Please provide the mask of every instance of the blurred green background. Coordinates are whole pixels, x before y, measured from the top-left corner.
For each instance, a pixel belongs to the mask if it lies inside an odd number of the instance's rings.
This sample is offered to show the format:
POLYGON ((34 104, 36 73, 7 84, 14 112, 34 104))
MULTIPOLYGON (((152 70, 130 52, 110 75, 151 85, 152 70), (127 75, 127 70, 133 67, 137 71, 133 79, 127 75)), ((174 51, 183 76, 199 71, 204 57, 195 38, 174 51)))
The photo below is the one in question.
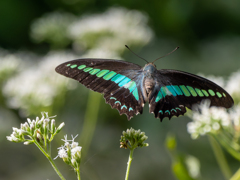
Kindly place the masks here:
MULTIPOLYGON (((57 149, 60 145, 64 134, 73 135, 79 134, 78 139, 83 148, 82 152, 84 157, 81 163, 81 177, 85 180, 102 180, 123 179, 125 174, 127 160, 129 151, 119 148, 119 141, 122 131, 131 127, 144 131, 148 137, 149 147, 136 150, 130 173, 130 179, 164 179, 171 180, 175 178, 171 170, 171 158, 164 144, 167 134, 174 134, 176 138, 178 151, 196 157, 201 163, 199 179, 209 180, 213 179, 224 180, 206 136, 193 141, 187 131, 186 125, 190 120, 187 116, 175 117, 169 121, 165 118, 162 123, 148 112, 148 105, 145 106, 143 114, 136 116, 128 121, 125 115, 121 116, 106 103, 100 94, 92 92, 80 84, 57 74, 54 69, 59 64, 66 61, 83 57, 115 58, 124 60, 144 66, 144 62, 129 52, 123 45, 128 44, 136 53, 150 61, 164 55, 180 45, 179 50, 167 57, 156 62, 158 69, 176 69, 196 74, 220 76, 226 80, 231 73, 240 70, 240 55, 239 51, 240 43, 240 1, 206 0, 199 1, 155 0, 151 1, 141 0, 123 1, 111 0, 46 0, 40 1, 20 0, 0 0, 0 84, 1 88, 0 103, 0 154, 1 159, 0 168, 0 180, 59 179, 50 165, 34 145, 26 146, 9 142, 5 138, 12 133, 12 127, 19 127, 28 117, 32 119, 41 115, 41 111, 48 111, 50 116, 57 115, 56 119, 57 123, 65 122, 64 133, 60 134, 52 147, 52 155, 57 157, 57 149)), ((56 159, 57 165, 67 179, 75 179, 73 171, 59 159, 56 159)), ((238 168, 239 163, 227 154, 233 173, 238 168)))

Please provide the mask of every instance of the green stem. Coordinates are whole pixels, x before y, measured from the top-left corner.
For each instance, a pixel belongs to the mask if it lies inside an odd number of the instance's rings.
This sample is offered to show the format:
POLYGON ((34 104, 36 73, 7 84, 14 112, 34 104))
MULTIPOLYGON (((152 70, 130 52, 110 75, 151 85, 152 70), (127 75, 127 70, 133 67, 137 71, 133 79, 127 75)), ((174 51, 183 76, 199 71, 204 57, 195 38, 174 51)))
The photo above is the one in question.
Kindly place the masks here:
POLYGON ((220 134, 216 137, 219 137, 217 138, 223 147, 225 147, 226 150, 235 158, 240 161, 240 154, 239 150, 235 150, 237 149, 240 149, 240 146, 236 143, 232 141, 232 137, 231 139, 226 136, 224 135, 226 134, 220 134))
POLYGON ((232 174, 227 162, 227 161, 222 150, 220 146, 213 136, 209 135, 209 140, 211 145, 216 159, 223 174, 225 178, 225 179, 229 179, 230 178, 232 174))
POLYGON ((77 175, 78 180, 81 180, 80 175, 80 171, 79 170, 80 168, 79 167, 76 169, 77 175))
POLYGON ((232 176, 230 180, 239 180, 240 178, 240 168, 239 168, 236 173, 232 176))
POLYGON ((128 180, 130 169, 131 163, 133 159, 133 153, 134 149, 130 149, 129 159, 128 160, 126 173, 125 180, 128 180))
POLYGON ((48 142, 48 152, 51 157, 51 142, 48 142))
POLYGON ((101 97, 100 95, 94 92, 90 91, 88 101, 86 112, 84 120, 82 132, 80 136, 80 142, 82 146, 83 148, 84 146, 84 152, 88 153, 88 149, 92 140, 92 139, 96 126, 98 114, 100 101, 101 97))
POLYGON ((51 157, 52 156, 49 156, 37 141, 33 139, 33 140, 35 144, 39 149, 45 156, 49 161, 54 169, 55 171, 62 180, 66 180, 65 179, 58 169, 57 168, 51 157))

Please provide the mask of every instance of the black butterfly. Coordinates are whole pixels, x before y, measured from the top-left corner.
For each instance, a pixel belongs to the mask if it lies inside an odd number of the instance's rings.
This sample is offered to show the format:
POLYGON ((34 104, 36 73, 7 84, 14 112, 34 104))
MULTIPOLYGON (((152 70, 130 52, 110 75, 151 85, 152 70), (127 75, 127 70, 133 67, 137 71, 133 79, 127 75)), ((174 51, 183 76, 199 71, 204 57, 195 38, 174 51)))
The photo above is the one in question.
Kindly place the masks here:
POLYGON ((217 106, 229 108, 234 104, 233 100, 229 94, 224 89, 212 82, 199 76, 185 72, 165 69, 157 70, 155 64, 151 63, 147 63, 144 67, 132 63, 119 60, 101 59, 79 59, 63 63, 55 68, 56 72, 65 76, 76 80, 88 88, 103 94, 106 101, 112 108, 116 108, 120 114, 126 114, 129 120, 136 114, 142 114, 144 105, 148 100, 150 113, 154 113, 156 118, 160 118, 161 122, 164 117, 170 118, 174 116, 184 115, 186 111, 186 107, 191 109, 193 105, 200 102, 205 99, 209 99, 211 102, 210 106, 217 106))

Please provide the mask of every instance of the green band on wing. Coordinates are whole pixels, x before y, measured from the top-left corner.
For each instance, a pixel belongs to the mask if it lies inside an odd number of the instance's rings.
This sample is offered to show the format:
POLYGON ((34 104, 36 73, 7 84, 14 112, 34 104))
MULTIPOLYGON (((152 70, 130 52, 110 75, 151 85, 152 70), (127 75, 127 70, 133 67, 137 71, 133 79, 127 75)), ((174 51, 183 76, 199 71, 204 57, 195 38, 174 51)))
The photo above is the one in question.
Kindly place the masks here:
POLYGON ((81 65, 77 68, 80 70, 85 68, 87 66, 85 65, 81 65))
POLYGON ((213 90, 209 89, 208 92, 209 92, 211 96, 215 96, 215 94, 213 90))
MULTIPOLYGON (((96 77, 101 77, 105 80, 110 80, 116 83, 119 87, 123 87, 122 86, 127 89, 129 89, 130 93, 132 93, 135 98, 137 101, 139 100, 138 89, 137 89, 135 81, 133 81, 129 78, 123 75, 119 74, 115 73, 117 72, 106 70, 94 69, 91 67, 86 67, 86 65, 81 65, 77 68, 80 70, 83 69, 84 72, 89 72, 89 74, 94 75, 98 76, 96 77)), ((66 66, 71 66, 69 67, 73 68, 77 67, 77 65, 73 65, 69 64, 66 66)), ((115 104, 118 103, 122 104, 118 101, 116 101, 115 104)), ((109 98, 111 99, 115 98, 113 97, 109 98)))
POLYGON ((175 111, 176 113, 178 112, 174 109, 171 109, 171 111, 175 111))
POLYGON ((112 78, 111 81, 115 81, 113 82, 118 83, 123 80, 126 76, 119 74, 118 74, 112 78))
POLYGON ((112 71, 110 72, 103 77, 103 79, 108 80, 110 79, 117 74, 116 72, 112 71))
POLYGON ((68 64, 65 66, 70 66, 72 64, 68 64))
POLYGON ((124 85, 124 87, 129 89, 130 93, 136 88, 136 83, 133 81, 132 81, 128 82, 128 83, 124 85))
POLYGON ((135 89, 132 93, 137 101, 139 100, 138 89, 136 87, 135 89))
POLYGON ((222 94, 218 92, 216 93, 219 98, 223 97, 222 96, 222 94))
POLYGON ((110 71, 108 70, 102 70, 96 74, 97 77, 101 77, 108 73, 110 71))
POLYGON ((203 97, 204 95, 200 89, 196 88, 195 89, 195 90, 200 97, 203 97))
POLYGON ((182 85, 178 86, 180 87, 185 96, 187 96, 187 97, 191 95, 187 89, 184 85, 182 85))
POLYGON ((180 88, 176 85, 172 85, 172 87, 177 94, 178 95, 183 95, 183 94, 180 88))
POLYGON ((126 84, 131 81, 131 79, 127 77, 123 79, 118 85, 121 87, 125 85, 126 84))
POLYGON ((170 91, 173 96, 176 96, 177 95, 173 88, 171 87, 173 86, 166 86, 169 91, 170 91))
POLYGON ((155 102, 158 102, 161 98, 162 100, 163 95, 162 97, 161 91, 159 91, 155 100, 155 102))
POLYGON ((197 95, 197 94, 194 89, 190 86, 186 86, 189 91, 192 95, 192 96, 196 97, 197 95))
POLYGON ((100 69, 94 69, 90 71, 89 74, 94 75, 100 71, 100 69))
POLYGON ((226 97, 225 93, 223 93, 223 96, 226 97))
POLYGON ((172 95, 172 94, 168 89, 167 87, 163 86, 163 88, 162 86, 160 90, 164 98, 166 95, 172 95))
POLYGON ((84 72, 88 72, 94 68, 88 67, 83 70, 84 72))
POLYGON ((210 96, 209 95, 207 91, 205 90, 201 90, 206 97, 210 96))
POLYGON ((70 67, 73 68, 77 67, 76 63, 75 65, 71 65, 70 67))

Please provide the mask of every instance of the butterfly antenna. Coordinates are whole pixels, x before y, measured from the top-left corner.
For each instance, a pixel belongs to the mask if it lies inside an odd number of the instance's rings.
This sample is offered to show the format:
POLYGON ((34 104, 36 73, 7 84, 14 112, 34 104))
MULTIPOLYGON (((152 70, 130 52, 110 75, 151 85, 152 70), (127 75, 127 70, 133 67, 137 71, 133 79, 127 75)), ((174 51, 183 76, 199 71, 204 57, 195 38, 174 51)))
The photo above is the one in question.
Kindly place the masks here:
POLYGON ((167 54, 154 60, 152 63, 153 63, 157 60, 169 55, 176 51, 178 48, 179 50, 179 46, 174 49, 174 50, 167 54))
POLYGON ((148 63, 149 63, 147 60, 141 57, 135 53, 126 45, 124 46, 133 53, 133 54, 142 59, 148 63))

